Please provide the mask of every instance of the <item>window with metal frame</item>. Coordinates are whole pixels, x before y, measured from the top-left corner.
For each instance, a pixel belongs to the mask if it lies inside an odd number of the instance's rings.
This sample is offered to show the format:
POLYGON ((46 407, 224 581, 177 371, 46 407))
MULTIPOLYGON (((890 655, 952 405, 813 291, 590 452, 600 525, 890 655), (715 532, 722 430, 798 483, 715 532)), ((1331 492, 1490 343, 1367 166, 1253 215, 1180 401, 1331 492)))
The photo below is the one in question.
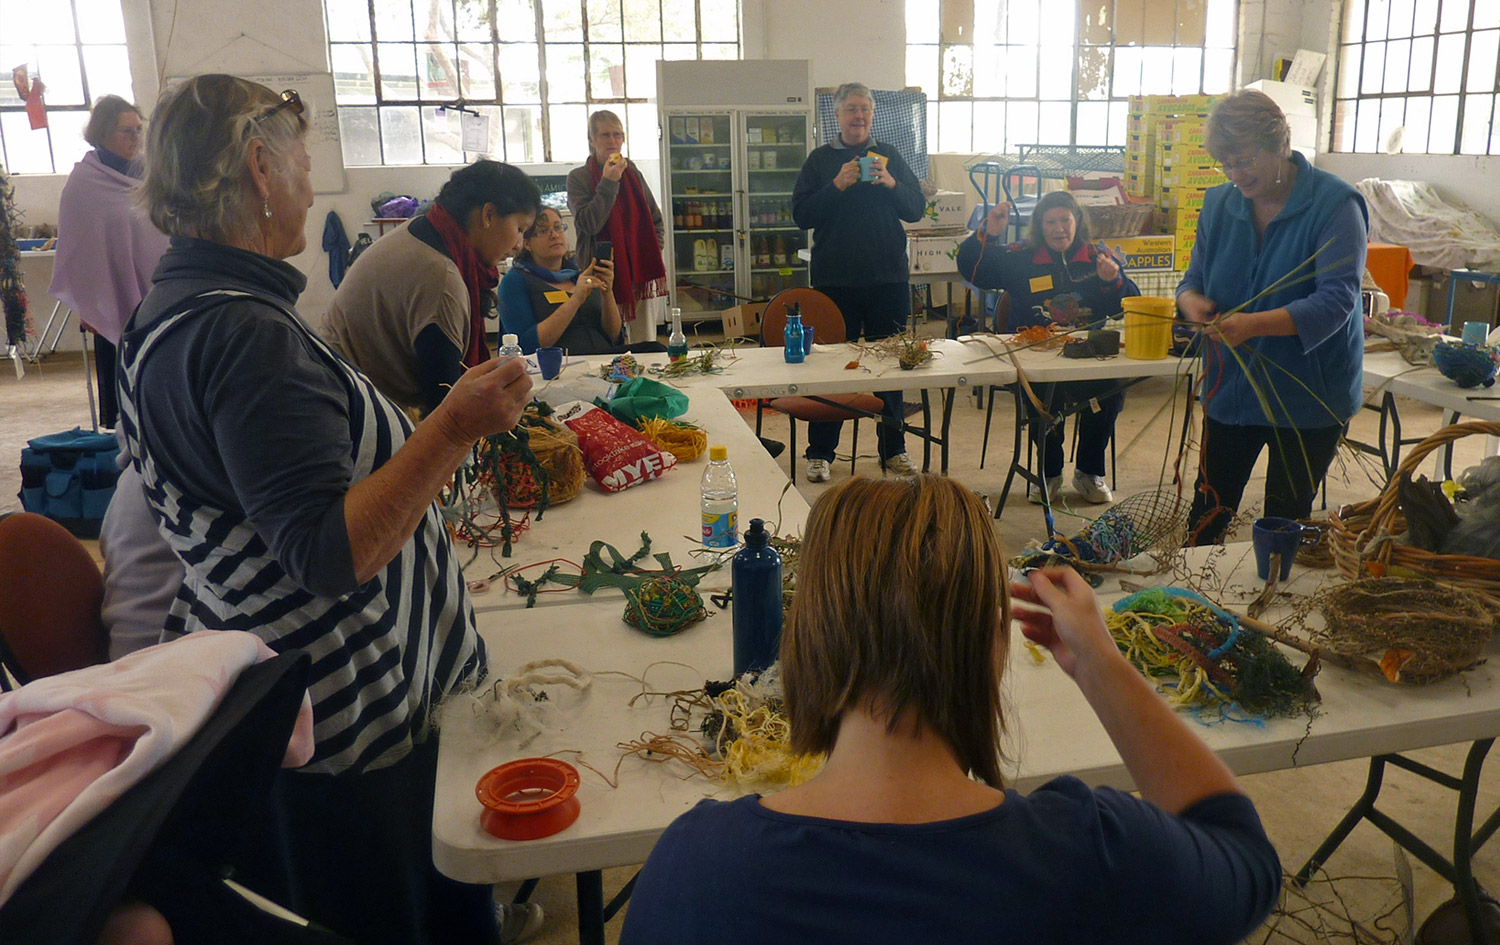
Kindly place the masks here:
POLYGON ((1222 93, 1232 88, 1238 0, 1086 0, 1058 3, 1045 0, 905 0, 907 35, 907 83, 928 92, 928 140, 937 152, 1013 153, 1019 144, 1124 145, 1129 95, 1222 93))
POLYGON ((10 74, 0 77, 0 163, 14 174, 68 173, 90 148, 81 135, 94 100, 111 92, 133 102, 132 78, 120 0, 0 0, 0 64, 7 73, 24 65, 28 80, 42 80, 48 123, 46 128, 32 130, 26 110, 26 104, 10 74))
POLYGON ((656 62, 663 59, 737 59, 741 55, 739 0, 324 0, 345 166, 461 163, 480 155, 510 162, 581 162, 588 154, 586 118, 593 109, 608 108, 620 115, 637 153, 653 152, 657 141, 656 62), (464 149, 461 112, 446 106, 458 102, 488 119, 488 147, 477 151, 464 149))
POLYGON ((1346 0, 1336 73, 1331 147, 1334 152, 1455 154, 1500 155, 1500 128, 1494 118, 1500 74, 1500 0, 1346 0))

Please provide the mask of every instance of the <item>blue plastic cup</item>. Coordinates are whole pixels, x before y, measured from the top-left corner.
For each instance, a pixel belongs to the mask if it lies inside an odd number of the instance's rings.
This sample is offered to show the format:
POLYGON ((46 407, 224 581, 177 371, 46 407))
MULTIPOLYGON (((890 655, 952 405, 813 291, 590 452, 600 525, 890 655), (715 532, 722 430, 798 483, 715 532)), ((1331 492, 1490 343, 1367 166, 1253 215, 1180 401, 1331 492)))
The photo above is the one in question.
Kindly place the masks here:
POLYGON ((814 342, 814 326, 810 325, 803 325, 804 341, 804 355, 811 354, 814 342))
POLYGON ((1270 559, 1273 554, 1280 555, 1280 568, 1279 579, 1284 581, 1289 577, 1298 548, 1305 542, 1317 541, 1318 529, 1305 526, 1292 519, 1276 517, 1264 517, 1253 523, 1252 544, 1256 560, 1257 574, 1261 580, 1266 580, 1270 573, 1270 559))
POLYGON ((538 348, 536 352, 537 360, 541 375, 544 380, 550 380, 556 378, 561 370, 564 353, 562 347, 551 346, 538 348))

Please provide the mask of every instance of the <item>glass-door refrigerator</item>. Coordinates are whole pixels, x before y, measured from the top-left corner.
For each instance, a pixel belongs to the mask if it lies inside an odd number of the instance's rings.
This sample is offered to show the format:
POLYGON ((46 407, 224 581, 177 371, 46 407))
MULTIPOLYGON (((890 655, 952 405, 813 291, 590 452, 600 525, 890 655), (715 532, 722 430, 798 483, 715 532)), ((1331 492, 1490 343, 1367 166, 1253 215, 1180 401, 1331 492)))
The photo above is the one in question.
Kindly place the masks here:
POLYGON ((807 62, 800 61, 664 62, 658 66, 663 175, 667 237, 665 251, 672 305, 682 309, 686 321, 717 320, 723 310, 741 302, 764 300, 786 287, 807 284, 807 268, 796 252, 807 245, 807 233, 797 228, 791 217, 791 191, 812 141, 812 99, 807 62))

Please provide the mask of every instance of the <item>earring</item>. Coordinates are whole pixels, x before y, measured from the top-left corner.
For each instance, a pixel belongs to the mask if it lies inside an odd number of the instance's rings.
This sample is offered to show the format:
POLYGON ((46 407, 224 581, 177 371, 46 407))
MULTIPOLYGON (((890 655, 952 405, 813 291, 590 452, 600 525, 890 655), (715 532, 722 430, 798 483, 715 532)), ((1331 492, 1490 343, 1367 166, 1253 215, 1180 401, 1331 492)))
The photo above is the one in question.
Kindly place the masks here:
POLYGON ((1281 166, 1278 166, 1278 172, 1274 182, 1278 185, 1282 183, 1282 177, 1283 171, 1281 166))
POLYGON ((268 197, 263 200, 263 214, 264 218, 269 219, 274 215, 269 205, 268 197))

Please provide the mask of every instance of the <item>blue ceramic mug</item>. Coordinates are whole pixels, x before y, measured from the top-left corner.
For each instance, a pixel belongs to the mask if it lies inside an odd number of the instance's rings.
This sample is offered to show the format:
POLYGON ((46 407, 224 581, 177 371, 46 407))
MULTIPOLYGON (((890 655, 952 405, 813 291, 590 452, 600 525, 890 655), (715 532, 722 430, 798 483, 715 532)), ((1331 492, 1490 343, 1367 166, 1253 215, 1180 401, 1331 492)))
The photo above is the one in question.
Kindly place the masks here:
POLYGON ((874 156, 866 155, 857 159, 860 169, 860 181, 865 182, 872 182, 876 180, 875 165, 880 159, 874 156))
POLYGON ((1310 544, 1316 542, 1319 534, 1318 529, 1303 525, 1292 519, 1276 517, 1264 517, 1255 521, 1252 533, 1252 544, 1256 560, 1257 576, 1262 580, 1268 579, 1270 572, 1270 559, 1273 554, 1280 555, 1279 579, 1283 581, 1289 577, 1298 549, 1304 543, 1310 544))

